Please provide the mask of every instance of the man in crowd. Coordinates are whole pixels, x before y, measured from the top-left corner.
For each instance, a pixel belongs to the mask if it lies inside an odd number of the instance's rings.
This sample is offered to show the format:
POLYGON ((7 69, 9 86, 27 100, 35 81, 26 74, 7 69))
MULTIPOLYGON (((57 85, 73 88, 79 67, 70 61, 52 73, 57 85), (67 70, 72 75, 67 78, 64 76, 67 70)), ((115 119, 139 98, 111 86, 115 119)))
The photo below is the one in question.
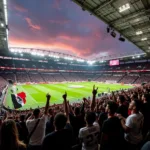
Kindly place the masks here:
POLYGON ((128 114, 128 107, 124 104, 125 100, 125 97, 123 95, 119 95, 117 99, 117 101, 119 105, 119 106, 116 113, 120 114, 125 118, 127 118, 128 114))
POLYGON ((85 118, 87 126, 86 124, 86 127, 80 129, 79 134, 79 138, 82 144, 82 150, 98 150, 98 143, 100 131, 99 125, 98 124, 94 124, 94 123, 96 120, 96 116, 94 112, 91 112, 87 113, 85 118))
POLYGON ((143 94, 142 98, 143 104, 141 110, 141 111, 144 117, 143 132, 143 134, 144 138, 150 129, 150 95, 148 94, 143 94))
POLYGON ((120 150, 123 137, 122 135, 121 137, 121 125, 120 121, 115 115, 117 108, 117 104, 115 102, 111 101, 110 100, 107 104, 106 109, 107 114, 108 112, 108 119, 104 121, 102 128, 101 141, 101 145, 100 143, 101 149, 102 150, 120 150))
POLYGON ((140 113, 141 105, 142 105, 141 101, 137 100, 133 100, 133 102, 132 100, 129 106, 130 111, 131 109, 131 115, 127 117, 126 121, 123 117, 118 117, 121 119, 121 123, 124 130, 125 131, 126 149, 131 150, 136 150, 140 143, 142 142, 143 138, 142 133, 144 118, 142 114, 140 113))
POLYGON ((53 126, 54 120, 54 113, 53 109, 50 108, 49 111, 49 116, 48 120, 46 124, 46 135, 54 131, 54 124, 53 126))
POLYGON ((47 119, 47 115, 49 106, 49 102, 51 97, 48 93, 47 95, 47 99, 45 109, 44 114, 40 119, 40 109, 36 109, 33 111, 33 115, 27 119, 26 123, 29 133, 29 149, 32 150, 39 150, 41 149, 41 145, 43 140, 45 136, 45 131, 47 119))
POLYGON ((72 142, 72 132, 71 127, 69 121, 69 115, 67 101, 67 94, 66 92, 63 96, 64 102, 64 107, 66 115, 62 114, 64 113, 59 113, 55 116, 54 121, 54 123, 55 131, 47 135, 44 139, 42 146, 42 150, 71 150, 72 142))

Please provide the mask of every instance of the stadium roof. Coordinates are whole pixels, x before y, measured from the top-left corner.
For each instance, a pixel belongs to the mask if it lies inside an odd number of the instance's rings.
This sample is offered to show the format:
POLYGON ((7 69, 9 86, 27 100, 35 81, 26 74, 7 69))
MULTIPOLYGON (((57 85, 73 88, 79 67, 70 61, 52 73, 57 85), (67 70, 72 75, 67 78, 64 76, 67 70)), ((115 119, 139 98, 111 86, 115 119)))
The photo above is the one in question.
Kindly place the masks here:
POLYGON ((0 51, 3 51, 8 48, 8 42, 7 44, 8 34, 8 25, 7 10, 7 1, 5 0, 1 0, 0 3, 0 51))
POLYGON ((107 28, 108 32, 117 31, 121 34, 120 35, 124 37, 130 41, 146 53, 150 55, 150 0, 72 0, 80 6, 82 7, 83 11, 89 11, 91 15, 93 15, 105 22, 109 26, 105 28, 107 28))

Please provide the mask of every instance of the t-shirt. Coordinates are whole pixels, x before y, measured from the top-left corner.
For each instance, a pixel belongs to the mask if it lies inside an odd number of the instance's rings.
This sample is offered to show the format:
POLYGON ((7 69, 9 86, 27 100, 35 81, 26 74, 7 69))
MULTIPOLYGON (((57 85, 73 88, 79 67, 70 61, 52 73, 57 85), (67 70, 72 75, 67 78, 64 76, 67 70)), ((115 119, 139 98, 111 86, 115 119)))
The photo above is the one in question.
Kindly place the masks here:
POLYGON ((137 144, 142 141, 143 136, 142 135, 142 131, 144 119, 143 115, 140 113, 136 114, 131 114, 126 120, 126 121, 125 125, 130 128, 130 132, 129 133, 125 133, 125 137, 126 141, 127 141, 133 144, 137 144))
POLYGON ((94 123, 93 126, 89 127, 85 127, 80 129, 79 133, 79 137, 82 141, 82 150, 97 150, 98 148, 98 139, 100 131, 99 125, 96 123, 94 123))
POLYGON ((150 128, 150 103, 144 103, 142 106, 142 110, 141 111, 144 117, 144 121, 143 128, 145 132, 149 132, 148 131, 150 128))
POLYGON ((42 146, 42 150, 71 150, 72 142, 72 132, 68 129, 62 129, 64 130, 56 131, 55 131, 47 135, 44 139, 42 146))
POLYGON ((54 124, 53 126, 54 121, 54 117, 52 117, 54 116, 50 117, 46 124, 46 135, 54 131, 54 124))
MULTIPOLYGON (((31 137, 29 143, 31 145, 41 145, 43 140, 45 136, 45 131, 47 119, 47 116, 45 115, 41 117, 39 123, 31 137)), ((39 119, 34 119, 32 120, 27 120, 26 123, 29 133, 30 134, 38 120, 39 119)))
POLYGON ((126 105, 122 105, 118 107, 117 112, 119 114, 120 114, 125 118, 129 117, 128 116, 128 107, 126 105))
POLYGON ((80 116, 75 116, 71 114, 69 114, 70 121, 73 128, 75 137, 78 137, 79 131, 79 130, 85 126, 84 115, 85 114, 78 115, 80 116))
POLYGON ((117 117, 111 117, 113 118, 108 118, 108 119, 104 121, 102 128, 102 133, 106 135, 107 137, 107 139, 104 139, 104 144, 103 142, 101 146, 103 147, 103 149, 115 150, 119 149, 123 138, 121 130, 122 128, 120 121, 117 117))

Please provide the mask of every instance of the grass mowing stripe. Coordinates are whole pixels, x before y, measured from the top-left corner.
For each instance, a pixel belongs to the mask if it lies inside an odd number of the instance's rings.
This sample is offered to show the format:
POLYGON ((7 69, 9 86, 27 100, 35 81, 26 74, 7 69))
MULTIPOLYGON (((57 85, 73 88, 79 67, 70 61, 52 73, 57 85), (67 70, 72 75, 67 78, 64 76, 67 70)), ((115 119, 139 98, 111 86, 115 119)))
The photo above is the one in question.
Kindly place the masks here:
MULTIPOLYGON (((59 104, 63 102, 62 95, 63 95, 66 90, 68 94, 68 99, 70 102, 74 102, 79 100, 77 99, 81 99, 84 97, 92 96, 92 91, 94 83, 96 87, 99 87, 98 92, 99 93, 104 92, 108 92, 108 86, 112 92, 112 90, 119 90, 123 88, 131 88, 132 86, 125 85, 123 86, 120 84, 109 84, 94 82, 67 82, 69 83, 64 83, 48 84, 44 84, 26 85, 19 85, 17 86, 20 92, 23 91, 27 94, 27 102, 22 109, 29 109, 30 107, 34 108, 38 106, 42 107, 45 106, 46 99, 45 95, 49 92, 50 93, 52 97, 51 100, 51 104, 59 104), (76 85, 83 86, 83 88, 71 88, 68 86, 73 86, 71 85, 76 85)), ((12 102, 10 99, 10 91, 7 97, 6 105, 9 105, 11 109, 12 108, 13 108, 12 102)))

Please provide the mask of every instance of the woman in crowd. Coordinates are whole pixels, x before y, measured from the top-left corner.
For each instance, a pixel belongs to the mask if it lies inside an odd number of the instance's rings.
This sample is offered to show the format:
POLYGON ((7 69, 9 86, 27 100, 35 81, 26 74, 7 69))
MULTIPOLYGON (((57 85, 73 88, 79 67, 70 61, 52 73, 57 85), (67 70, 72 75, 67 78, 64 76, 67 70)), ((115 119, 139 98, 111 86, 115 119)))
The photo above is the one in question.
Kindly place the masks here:
POLYGON ((16 128, 16 123, 12 120, 5 120, 2 125, 1 130, 1 141, 0 150, 26 150, 26 145, 22 142, 19 140, 17 126, 16 128))

